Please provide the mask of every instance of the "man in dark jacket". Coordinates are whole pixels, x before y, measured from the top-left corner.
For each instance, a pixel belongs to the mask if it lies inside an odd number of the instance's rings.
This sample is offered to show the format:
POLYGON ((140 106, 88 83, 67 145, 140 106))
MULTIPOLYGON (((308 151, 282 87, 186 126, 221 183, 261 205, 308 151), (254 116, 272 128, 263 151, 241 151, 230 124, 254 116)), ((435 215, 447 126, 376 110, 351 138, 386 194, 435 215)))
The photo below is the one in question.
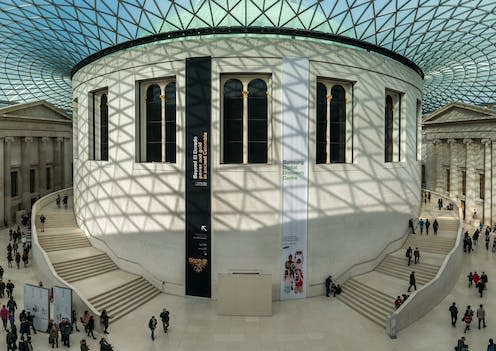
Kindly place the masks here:
POLYGON ((411 288, 413 286, 416 291, 416 282, 415 275, 414 271, 412 271, 409 277, 409 285, 410 283, 408 290, 409 293, 411 288))
POLYGON ((456 306, 455 302, 453 302, 449 309, 449 311, 451 315, 451 322, 453 327, 456 327, 456 323, 458 314, 458 310, 456 306))
POLYGON ((328 276, 325 281, 326 295, 326 297, 329 297, 331 284, 332 282, 332 277, 330 276, 328 276))
POLYGON ((169 311, 168 311, 164 308, 160 315, 160 317, 162 321, 164 332, 164 333, 168 333, 167 332, 169 325, 169 311))

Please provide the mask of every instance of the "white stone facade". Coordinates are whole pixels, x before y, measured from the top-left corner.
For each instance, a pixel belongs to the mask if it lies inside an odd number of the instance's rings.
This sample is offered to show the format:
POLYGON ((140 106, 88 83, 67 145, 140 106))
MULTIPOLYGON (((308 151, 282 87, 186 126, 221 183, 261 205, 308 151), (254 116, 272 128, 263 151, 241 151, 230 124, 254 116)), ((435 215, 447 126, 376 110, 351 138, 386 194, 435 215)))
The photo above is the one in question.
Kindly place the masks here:
POLYGON ((51 104, 42 101, 8 106, 0 109, 0 164, 1 168, 0 177, 0 215, 1 225, 13 223, 16 219, 16 212, 22 210, 30 211, 32 203, 41 197, 56 190, 72 186, 72 122, 66 114, 51 104))
POLYGON ((403 236, 409 218, 418 214, 420 191, 419 129, 419 108, 422 95, 422 79, 416 72, 396 61, 359 49, 308 40, 268 39, 241 37, 237 39, 221 38, 190 39, 145 45, 108 55, 82 68, 73 77, 74 98, 78 101, 73 120, 75 133, 74 188, 75 212, 78 223, 88 234, 105 242, 108 248, 121 258, 138 263, 165 284, 165 291, 184 295, 185 267, 185 157, 184 153, 185 99, 185 59, 189 57, 212 56, 211 154, 210 158, 212 186, 212 284, 214 298, 217 274, 246 270, 255 270, 273 276, 273 297, 279 296, 282 217, 282 115, 287 107, 282 101, 282 66, 284 57, 304 57, 309 59, 309 103, 308 236, 308 295, 322 295, 322 282, 329 273, 337 276, 356 264, 374 258, 392 241, 403 236), (267 164, 222 164, 221 159, 222 111, 221 78, 237 74, 257 74, 270 77, 269 154, 267 164), (140 112, 139 82, 174 76, 177 86, 177 163, 138 162, 138 116, 140 112), (315 86, 321 77, 334 81, 343 81, 353 85, 353 93, 346 100, 352 110, 351 125, 347 125, 347 162, 339 164, 316 164, 315 86), (106 89, 108 93, 109 161, 89 160, 90 100, 92 92, 106 89), (402 118, 394 126, 394 162, 384 163, 384 116, 386 91, 400 92, 401 102, 394 103, 402 118))
POLYGON ((423 122, 423 143, 422 152, 424 156, 425 178, 425 187, 447 195, 459 201, 465 212, 465 220, 477 225, 481 222, 487 225, 494 225, 496 221, 496 161, 495 156, 496 148, 496 114, 492 109, 459 103, 452 103, 426 116, 423 122))

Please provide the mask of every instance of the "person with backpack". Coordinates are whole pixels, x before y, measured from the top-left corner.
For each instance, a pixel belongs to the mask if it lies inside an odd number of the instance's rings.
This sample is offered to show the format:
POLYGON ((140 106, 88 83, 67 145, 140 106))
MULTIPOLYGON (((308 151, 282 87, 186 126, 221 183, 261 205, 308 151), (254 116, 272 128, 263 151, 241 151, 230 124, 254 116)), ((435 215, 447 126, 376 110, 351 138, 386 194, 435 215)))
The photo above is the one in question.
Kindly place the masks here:
POLYGON ((154 332, 156 328, 157 324, 157 321, 155 317, 153 315, 149 321, 148 326, 151 331, 151 339, 154 340, 155 338, 154 332))

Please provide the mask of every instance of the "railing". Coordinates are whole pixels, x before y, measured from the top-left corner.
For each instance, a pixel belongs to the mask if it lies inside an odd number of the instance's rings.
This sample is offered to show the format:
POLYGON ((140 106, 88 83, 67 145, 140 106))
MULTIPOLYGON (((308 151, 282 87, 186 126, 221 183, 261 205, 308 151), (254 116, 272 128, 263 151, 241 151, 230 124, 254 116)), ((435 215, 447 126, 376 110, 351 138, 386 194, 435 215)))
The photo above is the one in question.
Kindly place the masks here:
POLYGON ((457 281, 462 263, 462 242, 463 223, 461 209, 455 201, 441 194, 437 193, 431 191, 431 194, 444 199, 454 204, 454 211, 458 210, 459 219, 459 223, 455 245, 445 258, 435 278, 429 282, 424 286, 410 295, 410 296, 397 310, 393 311, 389 318, 387 326, 387 332, 391 338, 396 338, 398 331, 405 328, 422 317, 440 303, 453 288, 457 281))

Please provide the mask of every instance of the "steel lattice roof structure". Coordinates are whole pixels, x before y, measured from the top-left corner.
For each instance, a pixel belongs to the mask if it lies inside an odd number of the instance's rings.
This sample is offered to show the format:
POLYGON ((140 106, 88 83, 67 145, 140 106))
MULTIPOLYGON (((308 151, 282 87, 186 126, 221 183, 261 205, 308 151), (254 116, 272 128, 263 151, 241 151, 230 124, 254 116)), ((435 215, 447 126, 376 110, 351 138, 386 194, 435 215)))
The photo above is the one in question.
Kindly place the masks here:
POLYGON ((243 29, 256 27, 276 30, 333 35, 337 38, 349 38, 392 51, 414 62, 425 72, 424 112, 429 112, 449 102, 456 101, 477 104, 493 103, 496 99, 496 1, 491 0, 231 0, 0 0, 0 101, 23 102, 41 99, 46 100, 66 110, 71 111, 71 71, 79 62, 92 55, 120 44, 166 33, 192 33, 196 30, 212 30, 218 28, 233 28, 239 32, 243 29))

